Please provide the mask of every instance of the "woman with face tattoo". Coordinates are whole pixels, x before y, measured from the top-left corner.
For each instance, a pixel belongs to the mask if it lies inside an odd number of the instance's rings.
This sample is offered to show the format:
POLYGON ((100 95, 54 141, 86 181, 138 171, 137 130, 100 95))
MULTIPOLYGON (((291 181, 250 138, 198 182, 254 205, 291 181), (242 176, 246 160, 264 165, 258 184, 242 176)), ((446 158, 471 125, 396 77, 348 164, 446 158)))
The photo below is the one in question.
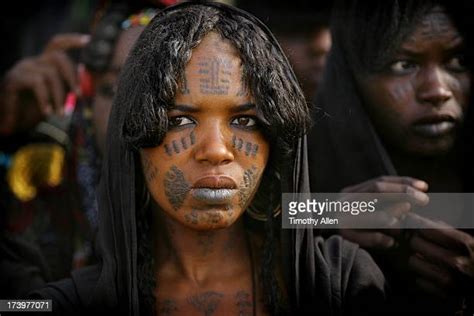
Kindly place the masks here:
MULTIPOLYGON (((392 204, 389 212, 376 227, 384 228, 393 220, 403 222, 403 218, 414 219, 412 210, 428 202, 427 192, 473 192, 473 131, 471 87, 472 60, 472 22, 467 18, 474 8, 471 3, 461 1, 453 3, 438 1, 391 1, 367 2, 354 0, 341 2, 335 7, 332 31, 334 45, 317 104, 321 109, 316 115, 318 120, 310 134, 310 168, 311 188, 313 192, 388 193, 408 193, 412 202, 392 204)), ((398 298, 406 303, 398 305, 402 310, 408 305, 414 314, 450 315, 459 310, 466 310, 474 292, 474 239, 469 232, 446 226, 442 229, 398 230, 340 230, 343 236, 370 250, 388 277, 392 279, 398 298)), ((436 225, 424 218, 415 217, 422 224, 436 225)))
POLYGON ((160 12, 143 32, 129 55, 120 78, 109 121, 105 158, 99 191, 99 229, 101 264, 74 272, 72 277, 33 293, 32 297, 53 299, 53 312, 66 315, 105 311, 128 315, 299 315, 315 311, 322 315, 373 315, 385 297, 385 284, 383 276, 368 254, 353 244, 335 236, 327 240, 315 238, 310 230, 281 230, 280 192, 309 192, 304 132, 308 126, 308 109, 301 90, 280 47, 268 29, 257 18, 235 8, 215 3, 182 3, 160 12))

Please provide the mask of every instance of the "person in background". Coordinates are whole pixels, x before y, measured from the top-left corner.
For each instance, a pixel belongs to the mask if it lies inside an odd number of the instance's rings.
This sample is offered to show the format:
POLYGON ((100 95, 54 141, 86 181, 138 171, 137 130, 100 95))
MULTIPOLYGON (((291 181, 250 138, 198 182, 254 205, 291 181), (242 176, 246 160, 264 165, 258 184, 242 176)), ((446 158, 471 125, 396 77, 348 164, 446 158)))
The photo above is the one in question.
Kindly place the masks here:
POLYGON ((473 168, 472 64, 474 60, 473 50, 472 23, 468 17, 474 8, 472 3, 435 1, 394 1, 370 2, 353 0, 339 2, 334 9, 332 26, 333 44, 322 85, 316 103, 320 110, 313 114, 316 122, 309 136, 310 143, 309 158, 312 192, 381 193, 407 193, 412 199, 391 204, 386 216, 380 217, 375 230, 344 229, 339 231, 342 236, 357 243, 372 253, 393 286, 396 295, 393 313, 400 315, 409 307, 412 314, 452 315, 456 312, 472 315, 474 287, 474 239, 471 231, 441 225, 412 214, 411 210, 429 203, 428 192, 473 192, 472 172, 473 168), (413 230, 383 229, 406 220, 419 220, 419 227, 426 224, 433 228, 413 230))
POLYGON ((254 1, 240 0, 236 2, 236 6, 254 14, 261 19, 266 22, 281 44, 297 76, 306 98, 309 102, 313 102, 316 92, 321 80, 327 56, 331 46, 331 38, 329 30, 329 26, 330 14, 333 1, 329 0, 315 2, 304 0, 295 0, 290 4, 285 1, 254 1))
MULTIPOLYGON (((307 100, 312 101, 316 94, 321 81, 327 57, 331 47, 331 37, 328 23, 314 21, 307 26, 302 26, 293 31, 287 30, 280 33, 276 33, 277 38, 279 39, 290 61, 301 84, 307 100)), ((295 20, 300 19, 296 15, 295 20)))
MULTIPOLYGON (((97 10, 98 17, 92 26, 92 36, 59 35, 53 39, 41 56, 35 59, 26 67, 14 67, 14 73, 19 74, 11 79, 32 77, 32 72, 44 77, 53 74, 66 77, 69 86, 64 87, 47 85, 39 90, 50 95, 46 100, 54 100, 50 110, 42 113, 41 96, 36 95, 37 86, 22 85, 21 93, 30 93, 29 106, 41 116, 47 115, 48 119, 35 127, 29 144, 20 148, 12 158, 7 177, 9 192, 9 202, 6 206, 5 227, 2 231, 0 269, 3 275, 0 297, 19 298, 49 282, 69 276, 72 270, 95 262, 93 241, 98 219, 95 190, 99 179, 98 175, 103 147, 103 139, 117 79, 126 56, 143 28, 156 13, 156 9, 142 9, 137 5, 116 3, 97 10), (65 42, 74 45, 85 45, 81 57, 82 63, 77 67, 67 58, 65 42), (49 69, 41 64, 44 60, 51 61, 49 69)), ((18 64, 29 64, 25 61, 18 64)))

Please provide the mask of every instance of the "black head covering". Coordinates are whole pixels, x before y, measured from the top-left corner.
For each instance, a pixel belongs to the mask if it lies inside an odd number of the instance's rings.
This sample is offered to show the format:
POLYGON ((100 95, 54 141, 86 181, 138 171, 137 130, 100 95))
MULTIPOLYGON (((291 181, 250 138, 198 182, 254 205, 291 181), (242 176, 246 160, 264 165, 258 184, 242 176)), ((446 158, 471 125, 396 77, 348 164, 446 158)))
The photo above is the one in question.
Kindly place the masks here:
MULTIPOLYGON (((271 151, 275 155, 282 155, 288 158, 285 165, 281 166, 282 192, 309 192, 305 140, 303 136, 307 123, 307 109, 303 95, 279 45, 270 32, 259 20, 244 11, 218 3, 205 2, 201 3, 185 3, 165 9, 157 15, 139 38, 124 67, 119 83, 117 96, 114 102, 109 121, 106 152, 99 191, 99 202, 100 222, 99 227, 101 257, 102 261, 99 278, 90 299, 91 289, 87 286, 82 286, 84 278, 80 273, 73 277, 78 289, 82 287, 85 291, 78 292, 78 296, 83 296, 85 303, 94 306, 104 306, 117 307, 128 314, 139 315, 139 301, 137 255, 137 214, 141 212, 139 198, 141 194, 141 171, 136 148, 159 145, 160 131, 138 129, 129 121, 136 116, 147 117, 147 110, 138 108, 146 106, 158 111, 165 111, 170 101, 152 97, 160 94, 153 91, 143 93, 147 99, 131 100, 127 92, 141 84, 147 85, 152 89, 166 89, 166 82, 152 71, 139 67, 144 58, 157 58, 161 52, 148 42, 150 33, 155 32, 158 26, 174 18, 173 13, 190 7, 213 8, 221 12, 222 17, 242 16, 256 27, 263 30, 274 49, 278 51, 282 58, 281 63, 286 65, 285 73, 289 88, 294 90, 296 103, 283 105, 275 102, 275 111, 271 113, 262 113, 265 121, 265 115, 277 116, 282 106, 298 110, 299 122, 291 122, 291 118, 282 117, 279 127, 281 139, 274 142, 281 152, 271 151), (299 126, 288 128, 292 123, 299 126), (154 54, 146 51, 155 50, 154 54), (126 81, 133 84, 127 86, 126 81)), ((286 243, 301 245, 308 236, 312 243, 312 235, 300 231, 295 235, 283 237, 292 239, 286 243)), ((293 271, 286 276, 296 283, 300 276, 293 271)), ((163 128, 163 120, 153 124, 154 128, 163 128)), ((184 71, 176 66, 178 75, 184 71)), ((294 258, 295 253, 285 254, 294 258)), ((260 100, 256 97, 257 108, 260 100)), ((295 115, 291 111, 285 115, 295 115)), ((268 94, 265 101, 269 103, 268 94)), ((178 88, 175 82, 173 88, 178 88)))
MULTIPOLYGON (((313 114, 314 124, 308 136, 310 175, 311 188, 313 192, 340 192, 343 188, 384 175, 397 175, 397 171, 365 108, 356 80, 359 74, 377 71, 390 55, 392 51, 408 33, 421 16, 437 5, 443 6, 464 38, 467 65, 472 71, 473 51, 472 33, 473 28, 471 16, 474 8, 472 1, 443 1, 391 0, 385 1, 341 0, 335 5, 331 28, 332 46, 321 85, 316 98, 316 110, 313 114)), ((393 270, 394 262, 404 261, 407 249, 402 244, 400 248, 385 252, 381 255, 375 251, 372 253, 388 279, 392 283, 395 304, 390 311, 394 314, 406 314, 409 307, 410 313, 428 313, 428 309, 439 315, 447 313, 443 308, 450 309, 444 301, 434 302, 432 297, 426 298, 419 294, 413 295, 415 277, 408 273, 401 273, 399 269, 393 270)), ((472 193, 473 185, 473 118, 474 110, 471 98, 463 129, 456 143, 463 152, 459 163, 460 171, 465 183, 464 190, 472 193)))
MULTIPOLYGON (((345 187, 383 175, 396 175, 397 171, 392 162, 365 109, 356 80, 357 74, 378 71, 393 50, 408 33, 418 19, 438 4, 445 8, 464 37, 468 64, 473 60, 472 37, 470 33, 473 23, 466 12, 473 12, 473 3, 468 1, 423 1, 409 0, 365 1, 360 0, 340 1, 336 3, 331 24, 332 46, 328 59, 322 83, 316 98, 316 109, 313 114, 314 125, 308 137, 309 149, 310 180, 312 192, 338 192, 345 187)), ((463 175, 470 174, 472 180, 473 135, 473 107, 469 106, 464 131, 458 142, 464 152, 461 171, 463 175)), ((472 181, 466 181, 466 190, 472 190, 472 181)))
MULTIPOLYGON (((99 229, 101 265, 74 272, 72 280, 52 284, 32 297, 53 298, 60 310, 71 311, 97 308, 114 309, 128 315, 137 315, 141 314, 138 265, 139 233, 137 227, 143 211, 140 199, 143 192, 143 183, 137 149, 141 147, 151 147, 159 145, 167 129, 167 108, 172 102, 184 69, 183 56, 190 58, 190 51, 183 50, 179 42, 167 41, 157 38, 167 32, 179 32, 175 29, 167 29, 167 22, 182 23, 180 31, 193 34, 191 48, 195 47, 206 33, 215 29, 208 27, 209 22, 200 11, 215 10, 219 14, 213 18, 229 19, 240 22, 234 26, 241 29, 244 22, 251 33, 262 32, 261 42, 266 48, 256 49, 243 43, 246 38, 235 39, 239 34, 234 30, 223 27, 217 31, 233 44, 241 54, 244 80, 251 89, 263 128, 271 144, 270 163, 275 164, 280 176, 279 189, 283 192, 309 192, 309 185, 306 140, 304 134, 308 125, 309 110, 289 64, 280 47, 268 29, 256 18, 238 9, 218 3, 201 2, 197 3, 184 3, 167 9, 157 15, 141 35, 130 55, 123 70, 109 120, 107 144, 99 192, 99 229), (167 65, 160 64, 165 58, 159 58, 170 49, 160 49, 160 45, 171 45, 177 49, 167 65), (189 29, 188 19, 198 19, 201 29, 189 29), (160 67, 175 75, 174 79, 163 76, 160 67), (278 89, 268 83, 280 80, 283 89, 278 89), (266 63, 266 53, 275 58, 273 63, 266 63), (249 61, 253 57, 253 69, 247 69, 249 61), (187 9, 185 17, 174 14, 187 9), (139 95, 133 93, 136 88, 143 92, 139 95), (147 67, 151 61, 154 67, 147 67)), ((367 254, 353 245, 336 238, 326 242, 314 237, 310 229, 280 231, 281 250, 284 279, 292 312, 296 310, 314 309, 315 304, 322 315, 340 314, 343 309, 361 308, 366 300, 360 299, 359 294, 382 301, 384 284, 384 279, 367 254)), ((273 315, 281 313, 271 305, 273 315)), ((268 208, 269 219, 273 208, 268 208)))

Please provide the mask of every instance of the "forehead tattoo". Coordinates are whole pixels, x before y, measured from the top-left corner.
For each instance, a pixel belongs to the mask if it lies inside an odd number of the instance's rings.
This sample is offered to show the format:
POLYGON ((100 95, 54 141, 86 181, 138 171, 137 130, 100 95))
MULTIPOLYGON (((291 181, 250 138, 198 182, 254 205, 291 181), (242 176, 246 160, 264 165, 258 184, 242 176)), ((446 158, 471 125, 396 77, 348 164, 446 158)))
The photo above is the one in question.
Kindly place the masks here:
POLYGON ((183 95, 188 95, 190 92, 187 80, 186 75, 184 75, 182 85, 181 83, 180 90, 183 95))
POLYGON ((199 58, 198 62, 199 70, 198 69, 200 91, 202 94, 223 95, 228 95, 230 86, 230 79, 231 75, 234 70, 234 66, 229 58, 218 58, 202 57, 204 58, 199 58))
POLYGON ((415 35, 420 37, 426 40, 431 40, 437 38, 446 36, 450 36, 452 41, 453 40, 460 36, 459 35, 449 18, 446 14, 445 11, 440 8, 435 8, 422 18, 422 20, 419 25, 419 29, 417 28, 415 32, 407 39, 411 42, 415 41, 415 35))
POLYGON ((248 95, 248 91, 246 86, 245 86, 243 82, 242 83, 237 93, 236 92, 236 96, 244 96, 248 95))

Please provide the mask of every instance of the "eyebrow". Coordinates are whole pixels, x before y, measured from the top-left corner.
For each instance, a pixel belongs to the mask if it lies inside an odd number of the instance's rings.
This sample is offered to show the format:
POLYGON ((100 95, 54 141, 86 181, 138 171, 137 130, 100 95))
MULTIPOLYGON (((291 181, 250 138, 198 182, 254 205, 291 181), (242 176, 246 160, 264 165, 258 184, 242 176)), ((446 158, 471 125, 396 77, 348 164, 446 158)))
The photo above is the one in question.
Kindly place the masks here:
MULTIPOLYGON (((444 49, 448 52, 462 50, 464 47, 464 40, 462 36, 458 35, 457 35, 451 39, 448 45, 449 46, 444 49)), ((423 55, 425 53, 422 51, 420 52, 415 50, 409 49, 403 48, 405 47, 400 47, 397 51, 397 53, 402 54, 403 54, 415 57, 423 55)))
POLYGON ((415 57, 422 56, 423 54, 423 52, 420 52, 403 48, 400 48, 397 52, 398 54, 407 55, 411 57, 415 57))
POLYGON ((174 104, 169 107, 169 111, 176 110, 183 112, 194 113, 198 112, 198 109, 194 107, 189 105, 179 104, 174 104))
MULTIPOLYGON (((176 105, 172 105, 169 107, 169 111, 175 110, 183 112, 192 113, 200 112, 199 111, 199 109, 190 105, 180 104, 174 104, 176 105)), ((248 111, 253 109, 256 107, 255 104, 251 103, 245 103, 247 104, 238 105, 234 107, 230 110, 232 113, 236 113, 248 111)))
POLYGON ((231 110, 232 113, 236 113, 248 111, 256 108, 255 104, 251 103, 247 103, 245 104, 239 105, 235 107, 234 106, 231 110))

